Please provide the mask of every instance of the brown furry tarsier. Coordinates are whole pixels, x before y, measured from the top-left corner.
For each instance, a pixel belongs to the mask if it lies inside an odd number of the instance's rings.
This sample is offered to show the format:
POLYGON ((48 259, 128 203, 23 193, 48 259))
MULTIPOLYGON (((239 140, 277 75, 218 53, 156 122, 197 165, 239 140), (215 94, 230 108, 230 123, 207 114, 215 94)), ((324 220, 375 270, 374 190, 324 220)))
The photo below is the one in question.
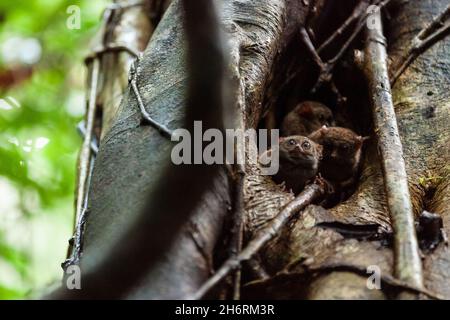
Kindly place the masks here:
MULTIPOLYGON (((303 136, 290 136, 288 137, 281 137, 279 141, 279 171, 273 176, 273 180, 277 183, 281 183, 284 182, 287 189, 292 191, 296 194, 302 191, 308 181, 313 179, 317 174, 319 167, 319 162, 322 156, 322 146, 303 136)), ((261 157, 270 157, 271 151, 270 149, 261 155, 261 157)))
POLYGON ((323 146, 323 155, 319 167, 319 172, 331 185, 334 191, 341 193, 340 197, 343 197, 342 191, 350 186, 354 185, 360 166, 362 143, 370 137, 361 137, 349 129, 340 127, 332 127, 328 128, 324 126, 310 135, 310 139, 323 146))
POLYGON ((334 120, 332 112, 329 108, 321 103, 313 101, 305 101, 298 104, 284 119, 282 123, 281 129, 283 136, 287 136, 298 135, 307 136, 324 125, 329 126, 334 126, 334 120))

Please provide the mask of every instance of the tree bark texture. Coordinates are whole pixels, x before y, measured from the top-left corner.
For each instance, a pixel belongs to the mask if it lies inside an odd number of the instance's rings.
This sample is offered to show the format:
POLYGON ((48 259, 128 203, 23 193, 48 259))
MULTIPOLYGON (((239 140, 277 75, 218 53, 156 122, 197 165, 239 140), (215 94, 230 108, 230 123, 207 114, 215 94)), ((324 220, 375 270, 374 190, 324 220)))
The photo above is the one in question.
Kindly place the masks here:
MULTIPOLYGON (((387 285, 383 291, 369 290, 366 286, 367 275, 358 275, 357 270, 363 270, 372 265, 378 266, 384 275, 392 276, 393 257, 391 244, 365 238, 363 230, 378 230, 378 234, 391 231, 390 221, 388 213, 380 163, 375 145, 371 143, 367 148, 363 171, 358 188, 349 200, 329 210, 312 206, 266 252, 266 258, 272 270, 277 271, 284 268, 280 275, 293 274, 300 273, 305 281, 296 294, 295 288, 273 290, 273 283, 269 286, 271 295, 283 291, 282 298, 289 291, 289 298, 359 298, 368 299, 389 297, 397 291, 387 285), (359 237, 352 236, 357 229, 361 232, 359 237)), ((423 54, 407 70, 393 88, 394 103, 402 142, 414 212, 417 216, 425 209, 440 214, 444 221, 444 228, 448 231, 448 187, 449 131, 445 121, 449 119, 450 109, 448 105, 449 61, 449 38, 438 43, 423 54)), ((393 65, 414 35, 445 8, 447 1, 410 1, 397 6, 386 26, 390 59, 393 65)), ((449 299, 448 269, 444 261, 448 260, 449 250, 442 242, 434 252, 424 254, 424 286, 449 299)), ((295 277, 289 281, 294 282, 295 277)))
MULTIPOLYGON (((393 277, 392 230, 385 196, 381 167, 374 138, 365 149, 364 168, 356 191, 348 200, 328 210, 312 204, 260 253, 260 259, 271 278, 250 283, 242 288, 242 298, 387 299, 406 288, 393 277), (375 265, 382 271, 382 290, 368 290, 366 268, 375 265)), ((358 1, 350 1, 341 7, 329 1, 273 0, 221 0, 221 26, 227 37, 229 56, 228 70, 233 106, 241 116, 228 122, 229 128, 256 128, 269 109, 277 105, 278 96, 283 90, 281 83, 292 66, 312 64, 296 43, 300 26, 311 28, 319 45, 332 31, 333 26, 326 23, 333 11, 345 20, 343 12, 349 15, 358 1)), ((83 261, 86 268, 96 265, 101 252, 115 252, 109 245, 119 240, 122 232, 153 199, 149 198, 160 180, 167 172, 163 170, 170 161, 171 143, 150 126, 143 125, 135 97, 128 89, 114 117, 107 117, 110 128, 103 138, 95 164, 89 196, 89 213, 86 224, 83 261)), ((393 89, 394 104, 400 132, 413 207, 416 217, 425 209, 442 215, 445 229, 450 232, 449 138, 448 121, 450 113, 448 84, 450 80, 450 38, 439 42, 420 56, 397 81, 393 89)), ((169 236, 168 250, 160 261, 148 271, 143 279, 134 284, 134 289, 122 295, 127 298, 181 298, 192 295, 221 264, 216 253, 221 250, 232 203, 230 180, 222 167, 219 174, 213 176, 212 187, 201 197, 189 221, 179 233, 169 236)), ((182 127, 186 116, 187 73, 185 28, 181 1, 174 0, 159 23, 142 58, 139 87, 148 112, 158 121, 172 129, 182 127)), ((247 145, 244 186, 245 239, 249 239, 295 197, 273 183, 271 179, 261 175, 256 162, 258 152, 256 146, 247 145)), ((412 1, 395 1, 385 24, 390 62, 393 66, 415 34, 446 6, 447 0, 412 1)), ((434 251, 423 254, 424 287, 450 299, 450 252, 442 242, 434 251)), ((346 95, 362 103, 349 109, 360 116, 360 123, 353 123, 358 133, 373 135, 367 86, 363 83, 347 83, 346 95)), ((182 193, 166 194, 167 201, 188 202, 182 193)), ((340 79, 346 79, 345 71, 340 73, 340 79)), ((351 68, 354 73, 362 77, 361 72, 351 68)))

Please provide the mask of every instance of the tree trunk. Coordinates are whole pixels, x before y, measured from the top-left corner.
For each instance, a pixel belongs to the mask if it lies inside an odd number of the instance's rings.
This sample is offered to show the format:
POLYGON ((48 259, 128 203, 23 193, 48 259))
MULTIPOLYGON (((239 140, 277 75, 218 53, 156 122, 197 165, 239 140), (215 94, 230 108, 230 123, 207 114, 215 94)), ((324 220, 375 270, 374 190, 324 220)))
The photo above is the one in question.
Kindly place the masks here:
MULTIPOLYGON (((415 291, 394 278, 391 235, 392 231, 375 138, 366 148, 362 174, 356 190, 348 200, 328 210, 314 204, 309 206, 260 252, 259 258, 270 277, 248 283, 241 289, 243 298, 388 299, 403 290, 415 291), (366 286, 368 266, 377 266, 382 272, 382 290, 371 290, 366 286)), ((220 20, 227 39, 230 56, 227 71, 231 84, 232 106, 238 114, 229 127, 248 129, 260 126, 265 116, 274 116, 275 125, 293 99, 306 96, 317 75, 299 38, 299 28, 304 25, 315 36, 314 43, 319 44, 349 16, 358 1, 323 1, 279 0, 222 0, 220 20), (303 72, 286 87, 285 79, 297 69, 303 72)), ((89 193, 89 210, 84 237, 83 270, 96 266, 105 254, 114 255, 114 245, 124 240, 123 233, 155 199, 155 191, 166 175, 172 143, 151 126, 143 124, 135 95, 128 89, 115 116, 108 115, 108 129, 101 141, 89 193)), ((402 75, 393 88, 394 103, 402 142, 414 212, 418 216, 424 209, 441 215, 446 232, 450 232, 449 133, 447 124, 450 114, 448 85, 450 78, 450 38, 439 42, 420 56, 402 75)), ((196 292, 222 262, 231 211, 235 206, 232 193, 234 181, 223 167, 211 177, 210 188, 201 195, 200 201, 191 203, 188 183, 182 187, 188 191, 165 194, 163 200, 194 208, 188 222, 177 232, 166 237, 165 254, 123 292, 121 297, 150 299, 187 297, 196 292)), ((159 23, 141 60, 139 86, 147 110, 156 120, 172 129, 182 127, 186 118, 186 105, 188 82, 185 29, 182 1, 174 0, 159 23)), ((266 176, 262 176, 256 164, 257 147, 250 144, 247 148, 243 196, 244 200, 245 240, 249 238, 279 212, 294 197, 266 176)), ((417 33, 446 7, 447 0, 419 1, 393 1, 384 26, 391 66, 395 66, 417 33)), ((350 67, 338 67, 334 74, 336 83, 349 102, 346 110, 332 103, 335 112, 349 115, 353 128, 360 133, 374 137, 371 127, 370 99, 362 72, 351 63, 350 67)), ((440 243, 436 249, 424 253, 423 265, 425 288, 450 299, 450 252, 445 244, 440 243)), ((328 101, 334 100, 326 87, 315 96, 328 101)), ((323 54, 332 56, 342 43, 338 43, 323 54)), ((362 41, 356 41, 353 47, 362 49, 362 41)), ((128 281, 124 279, 111 279, 111 286, 117 281, 128 281)), ((128 268, 127 261, 122 261, 123 268, 128 268)), ((156 210, 146 215, 159 215, 156 210)))

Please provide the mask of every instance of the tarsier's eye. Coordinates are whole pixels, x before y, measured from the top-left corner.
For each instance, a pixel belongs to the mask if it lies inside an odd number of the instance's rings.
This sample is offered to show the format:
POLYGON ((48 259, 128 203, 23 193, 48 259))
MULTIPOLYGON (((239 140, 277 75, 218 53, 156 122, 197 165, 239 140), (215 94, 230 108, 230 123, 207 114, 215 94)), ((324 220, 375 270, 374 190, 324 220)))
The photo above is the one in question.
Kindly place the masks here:
POLYGON ((305 150, 310 150, 311 146, 311 145, 308 141, 304 141, 302 144, 302 148, 305 150))
POLYGON ((343 145, 342 148, 342 150, 346 152, 350 150, 348 149, 350 149, 348 145, 343 145))
POLYGON ((322 115, 319 115, 319 121, 323 122, 325 119, 326 118, 322 115))
POLYGON ((296 141, 294 139, 290 139, 289 141, 288 139, 288 144, 292 146, 296 144, 296 141))

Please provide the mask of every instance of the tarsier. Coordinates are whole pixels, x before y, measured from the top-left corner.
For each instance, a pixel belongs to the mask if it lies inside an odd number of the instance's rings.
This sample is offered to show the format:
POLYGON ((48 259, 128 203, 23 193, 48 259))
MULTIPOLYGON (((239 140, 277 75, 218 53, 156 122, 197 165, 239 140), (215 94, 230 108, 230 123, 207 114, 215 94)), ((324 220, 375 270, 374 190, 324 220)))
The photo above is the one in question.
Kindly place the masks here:
POLYGON ((281 130, 283 136, 289 136, 296 135, 307 136, 323 126, 334 126, 334 120, 332 112, 328 107, 318 102, 312 101, 305 101, 298 104, 284 119, 282 123, 281 130))
POLYGON ((319 144, 323 147, 323 155, 319 167, 320 174, 337 190, 341 190, 354 184, 360 167, 361 153, 363 142, 369 138, 358 135, 349 129, 340 127, 332 127, 328 128, 324 126, 310 135, 309 138, 319 144))
MULTIPOLYGON (((321 146, 308 138, 303 136, 291 136, 280 138, 279 145, 279 171, 273 176, 273 180, 278 183, 285 183, 286 188, 296 194, 302 191, 306 183, 315 177, 319 168, 319 162, 322 156, 322 146, 321 146)), ((272 150, 268 150, 259 157, 265 159, 271 156, 272 150)), ((267 163, 267 160, 265 160, 260 163, 267 163)))
MULTIPOLYGON (((279 139, 279 171, 273 176, 273 180, 278 183, 285 183, 285 186, 296 194, 302 191, 306 183, 311 180, 319 173, 327 181, 328 193, 333 194, 324 204, 331 204, 344 198, 350 187, 354 186, 360 167, 362 144, 368 137, 361 137, 349 129, 341 127, 333 127, 334 123, 333 115, 330 109, 321 103, 312 101, 303 101, 284 118, 282 125, 282 134, 288 136, 279 139)), ((260 157, 270 157, 273 150, 268 150, 260 157)))

